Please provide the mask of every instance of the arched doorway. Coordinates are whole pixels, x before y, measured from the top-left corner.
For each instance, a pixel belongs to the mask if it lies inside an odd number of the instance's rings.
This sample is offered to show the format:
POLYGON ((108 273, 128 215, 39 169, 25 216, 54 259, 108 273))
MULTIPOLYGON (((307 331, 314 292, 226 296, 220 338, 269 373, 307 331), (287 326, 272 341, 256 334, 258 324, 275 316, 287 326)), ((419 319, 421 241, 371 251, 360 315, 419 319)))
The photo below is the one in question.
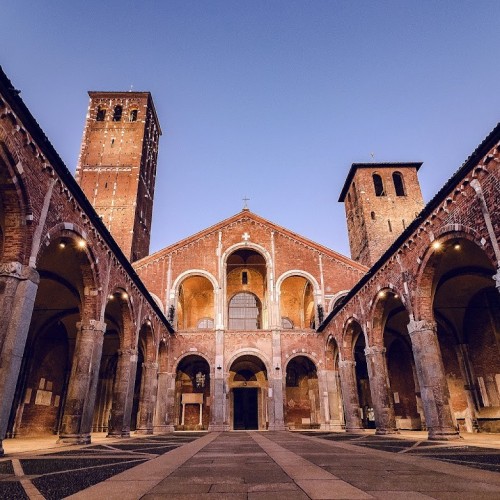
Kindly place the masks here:
POLYGON ((317 372, 315 364, 306 356, 298 356, 291 359, 288 363, 286 369, 286 402, 285 423, 290 429, 300 428, 304 429, 319 428, 320 422, 320 404, 317 372))
POLYGON ((432 273, 432 308, 437 328, 437 334, 450 397, 449 401, 454 425, 466 432, 484 431, 500 433, 500 297, 492 277, 495 273, 495 268, 484 251, 479 246, 465 238, 448 236, 433 247, 434 253, 428 265, 428 272, 432 273))
POLYGON ((189 355, 181 360, 177 368, 175 383, 175 407, 174 414, 176 419, 175 430, 207 430, 210 422, 210 368, 208 362, 202 357, 198 355, 189 355))
POLYGON ((375 428, 375 417, 371 394, 367 363, 365 352, 366 345, 365 342, 365 337, 361 331, 357 336, 354 346, 354 350, 353 354, 355 362, 355 371, 358 395, 361 412, 361 417, 363 428, 375 428))
POLYGON ((376 300, 374 328, 373 335, 378 338, 382 337, 386 353, 387 370, 391 394, 393 402, 396 425, 397 429, 414 430, 420 430, 422 426, 423 413, 411 346, 411 342, 407 328, 410 318, 407 310, 398 294, 388 289, 379 292, 376 300))
POLYGON ((243 355, 236 359, 232 364, 230 368, 229 376, 230 398, 231 402, 230 406, 232 429, 237 430, 263 430, 267 428, 269 421, 267 407, 267 398, 268 386, 267 371, 265 365, 257 356, 249 355, 243 355))
POLYGON ((48 246, 44 246, 37 263, 40 281, 36 296, 23 358, 10 418, 9 429, 9 436, 24 436, 46 434, 58 434, 61 427, 65 401, 78 331, 77 324, 82 320, 84 289, 89 279, 89 264, 85 248, 76 237, 74 233, 69 232, 54 238, 48 246))

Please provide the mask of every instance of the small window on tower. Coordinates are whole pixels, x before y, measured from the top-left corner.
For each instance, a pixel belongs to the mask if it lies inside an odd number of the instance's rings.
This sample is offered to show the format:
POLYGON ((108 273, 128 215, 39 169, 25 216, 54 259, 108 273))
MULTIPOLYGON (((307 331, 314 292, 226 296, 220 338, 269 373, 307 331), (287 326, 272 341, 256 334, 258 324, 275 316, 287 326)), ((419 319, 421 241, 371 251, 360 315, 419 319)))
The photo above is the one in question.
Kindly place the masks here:
POLYGON ((131 122, 136 122, 137 120, 138 111, 137 109, 133 109, 130 111, 129 120, 131 122))
POLYGON ((403 177, 401 173, 399 172, 395 172, 392 174, 396 195, 399 196, 404 196, 406 195, 403 181, 403 177))
POLYGON ((97 110, 96 121, 105 121, 106 109, 99 106, 97 110))
POLYGON ((117 105, 114 109, 113 120, 114 121, 119 122, 117 121, 121 121, 123 108, 122 107, 121 105, 117 105))
POLYGON ((248 283, 248 276, 247 271, 243 271, 242 274, 242 283, 243 285, 247 285, 248 283))
POLYGON ((371 214, 371 219, 374 220, 376 219, 376 216, 374 211, 372 211, 371 214))
POLYGON ((378 174, 374 173, 372 177, 373 177, 373 181, 374 185, 375 193, 377 197, 384 196, 386 195, 384 188, 383 182, 381 176, 378 174))

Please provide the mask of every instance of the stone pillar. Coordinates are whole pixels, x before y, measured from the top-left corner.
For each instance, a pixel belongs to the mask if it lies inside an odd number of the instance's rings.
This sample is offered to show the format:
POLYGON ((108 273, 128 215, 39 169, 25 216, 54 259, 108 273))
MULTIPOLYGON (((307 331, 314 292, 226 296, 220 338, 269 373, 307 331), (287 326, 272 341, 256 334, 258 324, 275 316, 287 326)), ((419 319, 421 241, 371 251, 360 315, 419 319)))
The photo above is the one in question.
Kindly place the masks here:
POLYGON ((224 339, 225 333, 223 329, 217 329, 215 336, 215 366, 213 372, 213 394, 211 394, 210 419, 209 430, 214 431, 219 431, 228 430, 229 426, 228 422, 226 422, 226 400, 225 387, 224 352, 224 339))
POLYGON ((153 431, 156 433, 174 432, 174 415, 173 415, 175 403, 175 376, 167 372, 159 372, 158 375, 157 391, 156 408, 153 431))
POLYGON ((376 434, 393 434, 398 432, 396 426, 393 397, 390 388, 386 357, 386 351, 385 347, 377 345, 365 348, 365 352, 370 383, 370 390, 374 408, 376 428, 376 434))
POLYGON ((364 432, 362 425, 358 393, 357 389, 355 371, 355 361, 351 360, 341 360, 339 363, 339 372, 344 404, 346 432, 353 433, 357 433, 364 432))
POLYGON ((429 439, 455 439, 459 437, 459 432, 454 428, 449 401, 450 397, 436 331, 436 324, 432 322, 410 320, 408 327, 421 394, 427 428, 429 433, 429 439))
POLYGON ((341 403, 340 388, 338 385, 338 373, 334 370, 325 370, 326 390, 326 397, 325 406, 328 405, 328 411, 329 419, 326 423, 325 430, 334 430, 338 431, 342 429, 341 403))
POLYGON ((270 400, 269 417, 269 430, 285 430, 284 413, 284 404, 283 385, 285 374, 283 372, 281 364, 281 334, 280 330, 272 330, 272 353, 273 365, 271 369, 273 373, 268 374, 269 386, 270 390, 268 396, 270 400))
POLYGON ((479 432, 479 426, 476 413, 476 400, 479 408, 479 402, 477 398, 477 395, 474 390, 474 377, 468 351, 468 344, 459 344, 455 346, 457 357, 464 383, 464 389, 467 401, 467 409, 465 413, 465 423, 466 431, 470 433, 479 432))
POLYGON ((142 373, 141 390, 139 404, 139 411, 138 424, 136 432, 138 434, 153 434, 153 418, 155 397, 157 389, 158 377, 158 363, 152 362, 146 362, 142 364, 142 373))
POLYGON ((106 324, 95 320, 90 320, 86 322, 77 323, 77 331, 75 348, 62 421, 59 442, 79 444, 88 444, 91 440, 90 435, 95 404, 96 390, 98 380, 104 335, 106 324))
POLYGON ((2 441, 5 437, 10 413, 20 369, 39 282, 39 275, 35 269, 23 265, 18 262, 0 263, 0 395, 0 456, 3 455, 2 441))
POLYGON ((118 359, 117 370, 113 395, 113 400, 109 428, 107 437, 130 437, 130 424, 137 363, 137 351, 134 349, 124 349, 118 351, 118 359))

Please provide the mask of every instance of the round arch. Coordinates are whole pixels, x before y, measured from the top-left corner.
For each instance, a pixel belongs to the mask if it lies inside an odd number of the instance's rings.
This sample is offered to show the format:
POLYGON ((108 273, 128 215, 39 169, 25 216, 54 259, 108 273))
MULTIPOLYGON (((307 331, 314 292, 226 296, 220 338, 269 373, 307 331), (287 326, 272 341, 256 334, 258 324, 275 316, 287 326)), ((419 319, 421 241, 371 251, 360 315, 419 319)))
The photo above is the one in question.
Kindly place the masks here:
POLYGON ((244 356, 254 356, 261 360, 264 365, 269 377, 272 372, 271 367, 272 365, 265 355, 259 350, 255 348, 241 348, 233 353, 231 357, 226 363, 225 371, 227 374, 230 370, 233 364, 239 357, 244 356))

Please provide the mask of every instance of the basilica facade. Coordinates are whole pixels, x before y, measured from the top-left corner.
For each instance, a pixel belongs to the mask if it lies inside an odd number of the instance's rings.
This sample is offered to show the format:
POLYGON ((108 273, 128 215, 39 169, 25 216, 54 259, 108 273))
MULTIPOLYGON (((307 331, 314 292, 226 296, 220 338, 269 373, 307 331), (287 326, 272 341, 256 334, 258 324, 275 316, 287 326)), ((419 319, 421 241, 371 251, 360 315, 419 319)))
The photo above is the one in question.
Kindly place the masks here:
POLYGON ((500 127, 496 127, 428 204, 423 202, 418 181, 419 162, 353 164, 343 187, 337 188, 346 210, 352 259, 275 224, 247 209, 151 255, 149 248, 160 126, 149 92, 91 92, 75 181, 6 76, 0 73, 0 439, 49 434, 64 442, 89 443, 93 432, 106 432, 109 436, 195 430, 254 430, 315 429, 356 432, 372 427, 381 435, 404 429, 427 429, 431 439, 454 439, 462 432, 500 432, 500 274, 499 269, 500 127))

